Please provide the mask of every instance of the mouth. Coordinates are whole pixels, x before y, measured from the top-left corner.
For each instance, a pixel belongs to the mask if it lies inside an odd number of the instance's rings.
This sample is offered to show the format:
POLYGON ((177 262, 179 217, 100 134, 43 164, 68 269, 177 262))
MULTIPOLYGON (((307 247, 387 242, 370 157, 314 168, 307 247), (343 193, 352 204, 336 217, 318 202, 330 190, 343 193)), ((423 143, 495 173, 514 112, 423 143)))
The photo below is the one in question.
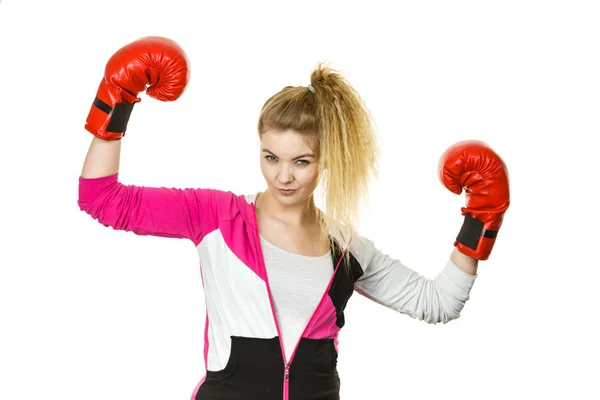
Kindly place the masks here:
POLYGON ((289 195, 293 194, 298 190, 296 189, 278 189, 279 192, 284 195, 289 195))

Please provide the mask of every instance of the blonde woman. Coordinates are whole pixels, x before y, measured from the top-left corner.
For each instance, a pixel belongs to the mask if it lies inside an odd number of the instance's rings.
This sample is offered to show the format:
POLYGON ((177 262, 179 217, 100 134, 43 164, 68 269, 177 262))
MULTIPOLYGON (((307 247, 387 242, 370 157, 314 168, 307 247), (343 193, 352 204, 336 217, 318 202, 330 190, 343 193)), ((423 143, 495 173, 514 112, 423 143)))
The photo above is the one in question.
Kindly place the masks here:
POLYGON ((94 136, 79 179, 79 207, 105 226, 138 234, 190 239, 198 253, 206 303, 205 360, 206 372, 193 392, 193 400, 237 399, 252 400, 338 400, 341 382, 336 369, 338 333, 344 324, 344 308, 354 291, 396 311, 431 324, 444 323, 459 317, 475 280, 478 260, 487 259, 508 203, 508 181, 503 162, 482 142, 464 142, 448 150, 440 164, 441 178, 449 189, 461 194, 463 187, 486 187, 485 194, 468 192, 468 206, 464 208, 465 222, 448 261, 435 279, 427 279, 381 252, 372 242, 356 233, 359 205, 367 193, 369 178, 376 172, 377 148, 371 117, 360 97, 340 74, 320 63, 311 73, 309 86, 283 88, 264 104, 257 123, 261 144, 259 163, 267 188, 255 194, 241 194, 204 188, 160 188, 123 185, 118 179, 121 143, 138 94, 147 89, 148 95, 164 101, 176 100, 186 87, 189 72, 186 55, 174 41, 159 37, 146 37, 122 47, 109 61, 85 126, 94 136), (314 194, 320 184, 323 190, 325 207, 321 210, 315 205, 314 194))

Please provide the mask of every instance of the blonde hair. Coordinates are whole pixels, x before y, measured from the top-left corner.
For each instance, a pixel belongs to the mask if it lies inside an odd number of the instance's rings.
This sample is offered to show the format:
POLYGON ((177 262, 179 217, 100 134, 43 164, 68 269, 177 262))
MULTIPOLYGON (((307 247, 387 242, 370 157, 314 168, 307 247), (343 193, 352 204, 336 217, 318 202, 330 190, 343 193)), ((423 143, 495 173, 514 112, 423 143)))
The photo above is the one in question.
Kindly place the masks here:
POLYGON ((259 136, 271 129, 280 131, 293 130, 306 135, 314 135, 318 138, 319 182, 322 186, 325 206, 320 221, 322 234, 326 237, 330 234, 330 230, 337 232, 346 240, 355 233, 359 222, 359 214, 361 201, 368 198, 368 188, 371 175, 377 176, 378 147, 375 135, 375 125, 372 116, 357 91, 335 70, 320 61, 309 77, 314 93, 306 86, 287 86, 267 100, 262 108, 258 122, 258 130, 259 136))

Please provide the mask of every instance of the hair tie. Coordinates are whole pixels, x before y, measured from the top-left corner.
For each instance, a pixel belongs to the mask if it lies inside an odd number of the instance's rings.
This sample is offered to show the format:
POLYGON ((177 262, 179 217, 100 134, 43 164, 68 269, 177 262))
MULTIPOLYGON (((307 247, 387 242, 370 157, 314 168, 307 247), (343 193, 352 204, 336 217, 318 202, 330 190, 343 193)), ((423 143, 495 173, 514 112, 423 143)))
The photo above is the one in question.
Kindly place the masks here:
POLYGON ((307 86, 309 90, 313 93, 315 93, 315 90, 313 86, 311 85, 313 84, 308 84, 308 86, 307 86))

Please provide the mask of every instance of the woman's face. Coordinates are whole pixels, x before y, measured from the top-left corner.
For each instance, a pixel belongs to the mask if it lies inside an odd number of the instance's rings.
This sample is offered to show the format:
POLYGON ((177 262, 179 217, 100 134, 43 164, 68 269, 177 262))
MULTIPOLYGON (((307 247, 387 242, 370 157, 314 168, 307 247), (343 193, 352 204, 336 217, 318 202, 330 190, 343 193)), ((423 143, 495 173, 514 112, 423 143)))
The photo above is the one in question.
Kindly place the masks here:
POLYGON ((318 184, 318 162, 316 150, 316 141, 314 136, 304 135, 292 130, 283 131, 269 130, 261 135, 260 163, 262 172, 268 186, 275 198, 284 204, 291 205, 304 202, 311 197, 318 184))

